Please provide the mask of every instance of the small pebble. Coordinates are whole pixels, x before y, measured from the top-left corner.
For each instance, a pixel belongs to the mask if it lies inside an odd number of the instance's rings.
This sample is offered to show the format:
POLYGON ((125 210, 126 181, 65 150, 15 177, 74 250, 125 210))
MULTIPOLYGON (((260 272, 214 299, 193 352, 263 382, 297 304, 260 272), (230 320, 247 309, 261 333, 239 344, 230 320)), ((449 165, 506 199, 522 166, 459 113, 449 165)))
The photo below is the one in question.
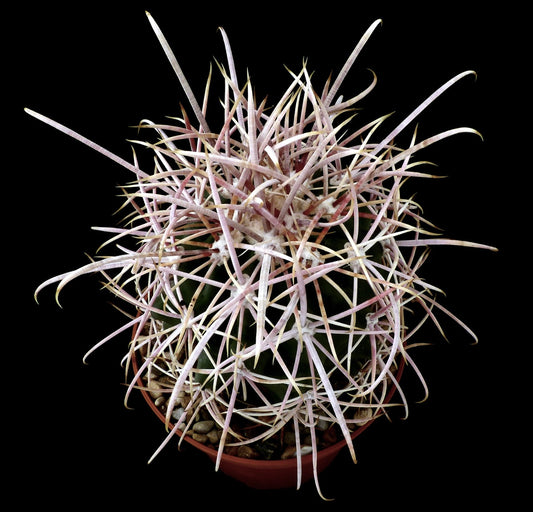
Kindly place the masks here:
POLYGON ((181 417, 185 411, 183 407, 179 407, 173 410, 171 415, 174 420, 178 421, 181 417))
POLYGON ((154 403, 156 407, 161 408, 165 405, 167 400, 166 399, 164 396, 160 396, 156 398, 155 397, 154 403))
POLYGON ((161 386, 158 382, 154 380, 150 380, 148 383, 147 387, 152 398, 156 399, 163 396, 163 393, 159 390, 161 390, 161 386))
MULTIPOLYGON (((291 458, 296 457, 297 453, 297 448, 294 446, 288 446, 283 452, 280 459, 285 460, 291 458)), ((301 445, 301 455, 303 456, 312 453, 312 446, 305 445, 301 445)))
POLYGON ((221 435, 221 431, 220 431, 216 429, 213 429, 206 434, 208 439, 210 443, 215 445, 219 442, 221 435))
POLYGON ((251 459, 255 459, 259 457, 258 453, 250 447, 245 445, 246 446, 239 446, 237 452, 237 456, 242 458, 251 459))
POLYGON ((192 437, 194 440, 203 444, 206 444, 208 440, 207 436, 205 434, 201 434, 196 432, 192 432, 192 437))
POLYGON ((183 395, 185 396, 178 397, 176 401, 176 404, 181 406, 183 407, 187 407, 191 400, 191 397, 188 395, 183 395))
POLYGON ((215 422, 212 420, 205 420, 197 422, 193 425, 193 431, 199 434, 206 434, 212 430, 214 426, 215 422))
POLYGON ((235 456, 237 456, 238 451, 238 447, 234 446, 225 446, 224 449, 224 453, 228 455, 235 456))
POLYGON ((312 446, 308 446, 304 445, 305 446, 301 446, 301 454, 302 456, 307 455, 311 453, 312 453, 312 446))

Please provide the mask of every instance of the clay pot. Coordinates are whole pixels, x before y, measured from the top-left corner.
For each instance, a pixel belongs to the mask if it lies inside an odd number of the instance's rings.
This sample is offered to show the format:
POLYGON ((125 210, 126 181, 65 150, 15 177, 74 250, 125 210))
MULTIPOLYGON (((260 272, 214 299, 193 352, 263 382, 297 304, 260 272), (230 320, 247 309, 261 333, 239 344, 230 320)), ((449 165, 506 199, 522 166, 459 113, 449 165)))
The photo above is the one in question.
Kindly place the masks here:
MULTIPOLYGON (((220 464, 220 470, 227 475, 253 488, 260 489, 270 489, 293 488, 297 487, 297 458, 292 458, 281 460, 266 460, 248 459, 223 453, 220 464)), ((319 451, 317 455, 317 472, 319 473, 328 467, 346 445, 345 439, 319 451)), ((302 473, 301 480, 302 484, 313 478, 313 467, 312 454, 301 456, 302 473)), ((182 439, 204 453, 215 463, 217 456, 217 451, 210 447, 201 443, 187 435, 182 439)), ((143 387, 143 383, 139 382, 142 394, 149 406, 162 422, 165 422, 165 415, 155 404, 149 392, 143 387)), ((362 433, 375 421, 371 420, 354 430, 351 436, 353 440, 362 433)), ((404 367, 404 362, 402 358, 396 376, 397 381, 401 377, 404 367)), ((397 388, 392 387, 386 398, 386 402, 390 402, 397 388)), ((134 357, 132 367, 136 373, 138 368, 137 361, 134 357)), ((176 435, 183 437, 182 430, 176 430, 176 435)), ((174 428, 171 423, 168 428, 174 428)))

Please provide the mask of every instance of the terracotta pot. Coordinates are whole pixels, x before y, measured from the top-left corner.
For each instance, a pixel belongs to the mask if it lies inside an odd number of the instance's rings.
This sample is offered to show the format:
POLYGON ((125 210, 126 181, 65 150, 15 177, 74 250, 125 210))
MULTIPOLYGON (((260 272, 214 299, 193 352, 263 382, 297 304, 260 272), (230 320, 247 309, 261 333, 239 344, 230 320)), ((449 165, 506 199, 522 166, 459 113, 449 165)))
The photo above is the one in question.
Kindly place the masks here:
MULTIPOLYGON (((261 460, 249 459, 223 454, 221 458, 220 470, 227 475, 253 488, 260 489, 270 489, 295 488, 297 484, 297 459, 293 458, 282 460, 261 460)), ((347 445, 344 439, 318 452, 317 457, 317 468, 318 474, 329 466, 340 452, 347 445)), ((305 483, 313 478, 313 469, 312 454, 301 457, 302 469, 301 483, 305 483)), ((217 451, 201 443, 186 435, 183 440, 203 452, 215 463, 217 456, 217 451)), ((143 383, 139 382, 142 395, 152 410, 165 423, 165 415, 155 404, 148 391, 143 388, 143 383)), ((371 420, 355 430, 351 435, 352 439, 358 436, 370 426, 375 420, 371 420)), ((396 377, 398 381, 404 369, 403 358, 400 363, 396 377)), ((386 403, 391 400, 396 388, 392 387, 386 398, 386 403)), ((136 358, 133 358, 132 365, 135 372, 138 368, 136 358)), ((181 430, 176 430, 176 434, 180 437, 184 436, 181 430)), ((169 429, 173 428, 171 423, 169 429)))

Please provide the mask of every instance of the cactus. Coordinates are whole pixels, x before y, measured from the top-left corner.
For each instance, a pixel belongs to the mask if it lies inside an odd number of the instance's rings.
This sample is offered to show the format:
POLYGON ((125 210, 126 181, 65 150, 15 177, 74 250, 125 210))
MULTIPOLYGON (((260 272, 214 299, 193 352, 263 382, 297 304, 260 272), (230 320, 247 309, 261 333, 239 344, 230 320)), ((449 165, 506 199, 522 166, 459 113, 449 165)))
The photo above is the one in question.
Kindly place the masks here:
POLYGON ((404 360, 423 380, 408 350, 413 335, 428 318, 438 326, 436 311, 449 315, 476 336, 437 301, 438 289, 418 276, 430 245, 449 244, 494 249, 484 245, 435 237, 431 225, 422 218, 419 204, 402 194, 406 179, 433 177, 413 158, 420 149, 459 133, 478 133, 470 128, 455 128, 419 141, 415 130, 406 149, 396 146, 395 139, 431 102, 471 71, 458 74, 433 93, 385 137, 375 143, 372 136, 389 118, 385 115, 354 129, 354 107, 373 89, 377 77, 372 73, 367 89, 347 100, 337 94, 350 68, 379 22, 371 24, 335 80, 328 80, 320 93, 315 90, 306 63, 298 73, 290 72, 290 86, 273 106, 256 101, 250 78, 240 84, 227 35, 221 29, 228 65, 217 64, 225 86, 221 102, 223 121, 213 130, 206 114, 211 82, 210 72, 202 102, 198 102, 158 25, 148 18, 186 93, 194 117, 189 117, 184 107, 172 125, 142 121, 138 130, 156 133, 155 140, 133 141, 154 153, 153 172, 142 171, 135 156, 132 164, 37 112, 27 112, 102 152, 132 172, 135 180, 123 188, 131 213, 121 228, 106 228, 120 252, 44 282, 39 288, 58 282, 57 293, 76 276, 99 271, 106 279, 106 288, 135 309, 125 324, 93 348, 136 325, 136 333, 125 358, 129 369, 132 357, 139 358, 139 371, 132 377, 126 400, 142 375, 148 387, 154 375, 165 376, 165 416, 170 424, 183 392, 191 399, 160 449, 180 425, 186 435, 201 410, 206 411, 223 431, 218 446, 218 464, 226 446, 265 442, 287 425, 310 428, 313 453, 318 449, 315 428, 319 421, 337 425, 355 461, 351 432, 360 424, 385 412, 387 392, 395 385, 406 413, 408 404, 396 378, 399 361, 404 360), (253 436, 245 436, 234 425, 253 425, 253 436))

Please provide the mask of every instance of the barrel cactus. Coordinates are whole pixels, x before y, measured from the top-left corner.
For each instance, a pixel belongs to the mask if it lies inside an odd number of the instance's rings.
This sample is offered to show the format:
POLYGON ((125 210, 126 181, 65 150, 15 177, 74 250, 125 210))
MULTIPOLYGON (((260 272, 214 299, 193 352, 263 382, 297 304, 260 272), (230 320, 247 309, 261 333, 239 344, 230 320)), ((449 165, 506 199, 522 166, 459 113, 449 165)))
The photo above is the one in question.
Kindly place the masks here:
MULTIPOLYGON (((328 80, 320 92, 315 89, 305 62, 300 72, 289 72, 289 87, 273 106, 256 100, 250 79, 239 82, 228 36, 221 30, 228 64, 217 64, 225 86, 220 103, 224 118, 214 129, 208 115, 211 73, 199 103, 159 27, 149 15, 149 20, 187 96, 193 115, 184 108, 171 125, 142 121, 138 129, 156 134, 134 143, 154 153, 153 170, 141 170, 136 158, 131 163, 40 114, 27 110, 35 117, 94 147, 133 173, 133 181, 123 188, 131 213, 122 227, 106 229, 119 252, 47 281, 36 290, 57 282, 57 294, 72 278, 99 271, 116 297, 134 307, 126 323, 97 345, 135 327, 135 335, 124 360, 131 376, 131 359, 136 358, 139 370, 132 376, 128 396, 142 378, 148 390, 156 379, 167 421, 173 426, 162 448, 178 428, 186 435, 197 417, 210 417, 220 430, 216 448, 220 457, 231 446, 260 447, 284 429, 307 430, 309 449, 315 455, 319 447, 317 429, 335 425, 355 460, 352 430, 386 411, 390 389, 398 388, 399 405, 408 406, 396 376, 401 360, 419 373, 408 349, 415 331, 429 318, 438 326, 437 312, 448 314, 475 335, 437 302, 438 289, 418 276, 431 244, 448 244, 490 248, 484 245, 435 237, 414 199, 403 195, 402 184, 408 179, 432 177, 414 157, 420 149, 458 133, 477 134, 472 128, 455 128, 418 141, 415 129, 406 148, 397 147, 394 139, 435 99, 471 71, 456 75, 434 92, 384 137, 374 142, 374 133, 389 117, 384 115, 363 126, 354 126, 354 108, 374 87, 377 77, 372 73, 367 89, 346 99, 339 95, 341 85, 359 53, 380 21, 371 24, 335 79, 328 80)), ((303 441, 296 435, 295 457, 305 454, 303 441)))

